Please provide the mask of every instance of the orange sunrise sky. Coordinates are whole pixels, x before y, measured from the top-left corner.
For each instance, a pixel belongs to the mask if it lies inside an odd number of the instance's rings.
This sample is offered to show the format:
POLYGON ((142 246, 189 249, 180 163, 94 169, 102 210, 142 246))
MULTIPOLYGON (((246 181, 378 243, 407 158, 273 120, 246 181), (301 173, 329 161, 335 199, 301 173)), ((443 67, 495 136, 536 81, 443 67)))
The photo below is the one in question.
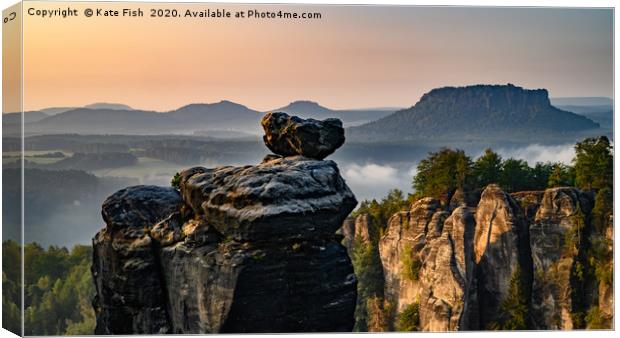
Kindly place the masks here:
POLYGON ((81 106, 96 102, 123 103, 137 109, 168 111, 190 103, 205 103, 229 100, 263 111, 278 108, 294 100, 309 99, 333 109, 372 107, 406 107, 414 105, 422 94, 436 87, 488 83, 511 83, 528 88, 547 88, 552 97, 581 96, 613 96, 613 11, 606 9, 432 8, 427 7, 227 5, 199 4, 168 4, 70 3, 70 7, 79 11, 79 17, 50 18, 28 15, 28 8, 45 9, 67 8, 67 3, 25 2, 24 8, 24 110, 63 106, 81 106), (251 9, 267 11, 320 12, 322 19, 290 20, 274 19, 149 18, 149 8, 175 8, 184 15, 185 10, 227 9, 232 12, 251 9), (87 7, 108 9, 143 8, 145 18, 85 17, 83 12, 87 7))

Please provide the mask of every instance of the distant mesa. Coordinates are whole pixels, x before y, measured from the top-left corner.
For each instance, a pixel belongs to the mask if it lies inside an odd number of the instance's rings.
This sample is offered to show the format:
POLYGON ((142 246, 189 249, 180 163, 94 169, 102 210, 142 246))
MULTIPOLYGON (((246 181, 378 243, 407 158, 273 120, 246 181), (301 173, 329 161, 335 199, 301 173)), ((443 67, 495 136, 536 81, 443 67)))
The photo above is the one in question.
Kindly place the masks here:
POLYGON ((599 128, 599 124, 586 117, 558 109, 551 105, 547 90, 543 89, 528 90, 511 84, 505 85, 477 85, 462 87, 445 87, 432 90, 424 95, 413 107, 401 110, 379 120, 356 127, 349 128, 348 135, 355 139, 392 140, 421 139, 433 139, 451 137, 507 137, 514 136, 522 138, 532 135, 551 133, 567 133, 599 128))

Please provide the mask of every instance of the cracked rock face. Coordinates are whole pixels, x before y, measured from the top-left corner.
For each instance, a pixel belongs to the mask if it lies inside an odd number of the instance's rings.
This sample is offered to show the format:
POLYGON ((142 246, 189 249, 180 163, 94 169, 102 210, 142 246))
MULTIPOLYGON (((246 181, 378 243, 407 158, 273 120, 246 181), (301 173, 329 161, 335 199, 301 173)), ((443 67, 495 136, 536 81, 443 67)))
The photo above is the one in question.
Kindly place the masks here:
MULTIPOLYGON (((581 309, 572 302, 572 295, 583 295, 586 303, 598 305, 600 312, 609 318, 613 317, 613 289, 603 283, 576 283, 571 271, 576 271, 578 259, 587 237, 580 235, 588 225, 587 220, 592 211, 594 200, 593 193, 569 187, 551 188, 544 191, 530 191, 508 194, 492 183, 482 193, 477 206, 472 207, 462 203, 450 212, 445 211, 436 199, 424 198, 414 203, 409 211, 396 213, 390 219, 386 234, 380 239, 379 248, 385 279, 384 297, 395 309, 391 319, 393 323, 408 305, 419 302, 419 328, 423 331, 442 331, 488 329, 496 327, 506 318, 505 302, 511 302, 511 284, 520 284, 523 304, 527 309, 527 326, 536 329, 573 329, 572 315, 581 309), (412 278, 407 278, 405 263, 409 264, 418 259, 417 272, 412 278)), ((611 231, 600 236, 613 237, 611 231)), ((447 210, 451 209, 457 204, 452 204, 447 210)))
POLYGON ((573 325, 571 317, 572 306, 571 295, 571 272, 578 252, 566 243, 567 234, 571 231, 576 231, 579 226, 578 221, 578 212, 585 213, 590 212, 592 202, 588 195, 574 188, 554 188, 545 191, 536 214, 534 222, 530 226, 530 238, 534 268, 533 290, 532 290, 534 318, 536 327, 553 329, 572 329, 573 325))
POLYGON ((423 198, 412 205, 411 210, 397 213, 390 219, 387 232, 380 240, 379 247, 385 278, 385 299, 395 308, 391 318, 397 318, 398 314, 414 303, 419 303, 420 329, 426 331, 468 330, 477 328, 477 303, 475 269, 473 254, 473 238, 475 227, 474 216, 468 207, 460 206, 450 213, 442 209, 439 200, 431 198, 423 198), (419 262, 419 271, 405 272, 414 261, 419 262))
POLYGON ((415 261, 422 262, 426 254, 424 250, 427 241, 431 238, 439 236, 445 218, 447 213, 441 210, 439 200, 431 198, 423 198, 413 204, 410 211, 405 211, 394 214, 389 220, 386 234, 379 240, 379 251, 384 273, 385 283, 384 294, 386 299, 393 307, 393 316, 402 311, 408 306, 418 301, 422 290, 422 286, 419 279, 413 278, 404 272, 411 268, 405 264, 415 261))
POLYGON ((335 233, 357 202, 332 161, 318 161, 298 156, 269 159, 256 166, 188 169, 181 173, 180 192, 170 188, 147 186, 129 187, 110 196, 103 205, 102 212, 106 225, 93 239, 94 252, 93 273, 97 294, 94 304, 97 318, 96 334, 127 334, 249 332, 324 332, 349 331, 353 328, 357 282, 346 249, 339 243, 335 233))
POLYGON ((500 189, 497 185, 491 184, 483 192, 476 213, 476 230, 474 240, 474 256, 477 264, 480 304, 480 319, 482 328, 488 328, 492 323, 497 321, 502 301, 508 297, 511 279, 520 276, 522 285, 531 285, 531 272, 532 268, 529 244, 529 234, 526 220, 520 207, 514 198, 500 189))
POLYGON ((262 119, 261 123, 265 132, 263 139, 267 147, 276 154, 283 156, 289 156, 302 155, 309 158, 321 160, 331 154, 343 144, 345 139, 344 132, 341 121, 337 119, 332 118, 321 121, 313 119, 303 119, 280 112, 272 112, 265 115, 262 119))

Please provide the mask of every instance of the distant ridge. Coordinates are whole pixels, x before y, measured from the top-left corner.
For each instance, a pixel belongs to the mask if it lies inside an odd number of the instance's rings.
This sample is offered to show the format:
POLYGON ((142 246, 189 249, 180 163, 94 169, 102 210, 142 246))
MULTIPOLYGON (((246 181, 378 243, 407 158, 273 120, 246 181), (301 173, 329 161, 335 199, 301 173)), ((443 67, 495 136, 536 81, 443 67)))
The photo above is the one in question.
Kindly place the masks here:
POLYGON ((44 113, 48 115, 55 115, 66 112, 66 111, 73 110, 81 108, 94 109, 99 109, 122 110, 132 110, 133 108, 125 104, 113 103, 98 102, 81 107, 53 107, 41 109, 39 111, 44 113))
POLYGON ((294 101, 283 107, 269 111, 277 111, 284 112, 304 118, 324 119, 327 118, 337 118, 341 119, 345 126, 353 126, 358 125, 379 119, 392 113, 398 109, 381 108, 383 109, 358 109, 334 110, 323 106, 316 102, 308 100, 297 100, 299 101, 294 101))
POLYGON ((84 108, 93 109, 100 109, 119 110, 132 110, 134 109, 129 106, 124 104, 112 103, 98 102, 100 103, 95 103, 84 106, 84 108))
POLYGON ((162 113, 153 111, 126 109, 121 109, 124 105, 112 104, 102 104, 88 105, 92 107, 106 107, 97 109, 79 108, 66 111, 26 125, 26 132, 33 133, 67 133, 92 134, 168 134, 173 133, 190 134, 197 130, 233 130, 258 134, 260 127, 259 121, 262 116, 260 112, 252 110, 242 105, 227 101, 222 101, 217 103, 205 104, 191 104, 172 111, 162 113))
POLYGON ((292 113, 306 115, 307 118, 310 115, 315 115, 317 116, 322 115, 326 115, 335 114, 335 111, 327 108, 320 105, 316 102, 307 100, 301 100, 292 102, 286 106, 274 110, 288 113, 292 113))
POLYGON ((509 84, 507 85, 477 85, 462 87, 446 87, 434 89, 424 95, 413 107, 398 111, 377 121, 371 122, 358 127, 349 128, 347 136, 359 140, 380 140, 387 141, 425 139, 504 137, 518 137, 523 138, 548 133, 567 133, 599 128, 598 124, 588 118, 569 112, 561 110, 551 105, 546 89, 529 90, 509 84))

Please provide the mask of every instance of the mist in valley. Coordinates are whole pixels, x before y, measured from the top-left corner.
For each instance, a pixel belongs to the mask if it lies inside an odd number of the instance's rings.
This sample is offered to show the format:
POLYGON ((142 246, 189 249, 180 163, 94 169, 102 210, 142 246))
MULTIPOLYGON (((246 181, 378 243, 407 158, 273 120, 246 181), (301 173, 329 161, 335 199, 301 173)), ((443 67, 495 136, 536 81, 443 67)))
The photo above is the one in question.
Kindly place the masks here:
MULTIPOLYGON (((126 106, 105 104, 28 112, 24 132, 27 136, 25 140, 25 242, 37 242, 45 246, 52 245, 68 246, 90 243, 92 236, 105 225, 101 217, 101 205, 106 198, 116 191, 131 185, 149 185, 168 186, 176 173, 193 166, 207 167, 253 165, 261 162, 264 156, 270 153, 262 141, 259 122, 262 113, 228 101, 212 104, 191 104, 169 112, 138 111, 126 106)), ((571 164, 575 141, 594 135, 606 135, 613 140, 613 131, 608 123, 613 117, 612 106, 569 106, 584 116, 605 117, 597 121, 601 128, 569 133, 555 132, 527 137, 521 132, 500 137, 482 134, 463 137, 438 133, 436 137, 405 139, 395 134, 384 140, 356 135, 349 126, 373 125, 373 121, 401 113, 392 109, 332 110, 310 101, 297 101, 279 109, 301 117, 322 119, 336 116, 344 121, 346 143, 327 159, 337 163, 343 177, 359 201, 384 198, 391 189, 399 189, 406 194, 413 193, 412 184, 420 160, 443 148, 462 149, 473 161, 490 147, 505 159, 512 158, 525 160, 531 167, 540 162, 556 162, 571 164)), ((4 210, 19 210, 19 184, 20 120, 19 115, 3 114, 3 135, 4 210)), ((3 238, 17 239, 20 235, 18 212, 7 212, 4 216, 3 238)))

